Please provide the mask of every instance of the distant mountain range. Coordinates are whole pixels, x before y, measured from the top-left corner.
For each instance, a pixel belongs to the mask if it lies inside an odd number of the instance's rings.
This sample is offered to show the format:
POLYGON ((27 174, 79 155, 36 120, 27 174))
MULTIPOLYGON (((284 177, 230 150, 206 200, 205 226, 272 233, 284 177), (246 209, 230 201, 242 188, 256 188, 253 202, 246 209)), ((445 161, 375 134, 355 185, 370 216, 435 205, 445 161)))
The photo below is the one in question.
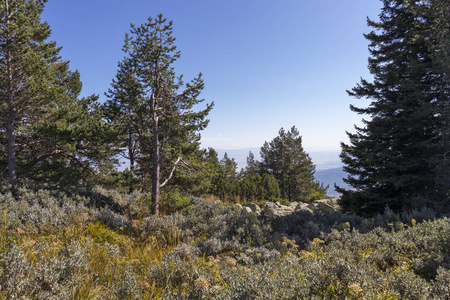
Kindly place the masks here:
MULTIPOLYGON (((349 187, 341 180, 348 175, 342 170, 342 163, 339 157, 340 151, 314 151, 308 153, 316 167, 315 179, 320 182, 322 182, 325 186, 328 185, 327 195, 335 197, 339 195, 334 188, 335 184, 341 187, 349 187)), ((260 148, 246 148, 242 149, 234 149, 230 150, 220 149, 216 149, 220 160, 226 152, 229 158, 234 158, 238 165, 238 169, 244 168, 246 165, 246 160, 250 151, 254 154, 256 160, 260 160, 260 148)))
POLYGON ((336 184, 337 186, 345 188, 350 188, 347 184, 343 182, 343 178, 347 177, 347 173, 346 173, 341 169, 343 168, 332 168, 334 169, 317 170, 315 174, 315 177, 317 181, 324 183, 325 187, 327 185, 329 186, 327 190, 327 195, 335 197, 339 196, 339 193, 336 192, 335 189, 334 185, 336 184))

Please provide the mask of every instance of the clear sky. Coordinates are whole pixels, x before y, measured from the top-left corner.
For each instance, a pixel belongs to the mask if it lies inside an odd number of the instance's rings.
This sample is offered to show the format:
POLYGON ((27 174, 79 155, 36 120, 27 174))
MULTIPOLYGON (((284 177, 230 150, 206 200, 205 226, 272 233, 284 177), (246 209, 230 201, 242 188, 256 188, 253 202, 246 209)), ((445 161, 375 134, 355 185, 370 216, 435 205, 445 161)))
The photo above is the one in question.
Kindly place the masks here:
POLYGON ((205 86, 202 96, 208 102, 215 101, 215 107, 209 116, 210 124, 202 134, 202 146, 224 149, 234 149, 260 146, 275 137, 281 127, 288 129, 295 124, 303 138, 303 146, 307 151, 338 150, 340 141, 347 141, 345 131, 353 131, 354 124, 360 124, 361 117, 349 110, 349 103, 367 107, 369 101, 353 99, 345 91, 354 87, 361 77, 371 79, 367 70, 368 44, 363 35, 371 30, 367 25, 366 16, 376 20, 383 3, 379 0, 158 0, 48 0, 42 19, 50 24, 53 40, 63 47, 61 54, 64 60, 70 60, 70 69, 80 71, 83 84, 82 96, 99 94, 101 101, 117 71, 117 62, 123 59, 122 48, 125 34, 130 28, 130 22, 139 25, 161 13, 174 23, 174 34, 181 57, 174 66, 177 74, 184 74, 185 80, 189 80, 201 72, 204 76, 205 86))

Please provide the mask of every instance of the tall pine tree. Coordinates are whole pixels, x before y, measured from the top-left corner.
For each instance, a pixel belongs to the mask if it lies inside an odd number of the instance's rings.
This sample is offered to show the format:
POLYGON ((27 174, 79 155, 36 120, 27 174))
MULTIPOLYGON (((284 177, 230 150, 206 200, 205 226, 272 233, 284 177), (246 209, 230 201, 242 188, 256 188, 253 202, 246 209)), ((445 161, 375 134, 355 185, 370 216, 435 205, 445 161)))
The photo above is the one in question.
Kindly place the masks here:
POLYGON ((50 30, 48 24, 41 22, 40 17, 46 1, 34 0, 5 0, 0 3, 0 80, 1 86, 0 103, 3 113, 1 127, 3 137, 7 142, 6 149, 8 177, 13 182, 17 182, 17 151, 18 147, 16 139, 19 126, 25 126, 30 123, 29 118, 44 105, 48 104, 48 88, 53 82, 55 78, 54 73, 60 63, 58 59, 59 50, 54 43, 44 42, 50 36, 50 30))
POLYGON ((75 183, 92 175, 108 164, 110 154, 108 128, 102 119, 103 115, 95 97, 90 97, 79 100, 78 97, 82 87, 78 72, 70 72, 68 63, 59 57, 60 48, 56 47, 56 43, 47 41, 50 36, 50 26, 39 19, 47 1, 43 0, 5 0, 0 2, 0 104, 1 110, 0 119, 1 151, 0 162, 1 170, 7 170, 0 177, 7 177, 15 183, 21 176, 38 181, 75 183))
POLYGON ((442 72, 448 72, 448 66, 443 69, 436 67, 435 33, 432 29, 436 19, 429 13, 433 6, 433 1, 401 0, 384 0, 379 23, 368 19, 368 24, 375 30, 364 36, 370 41, 369 71, 374 75, 373 83, 363 79, 349 94, 357 98, 367 98, 373 100, 367 108, 350 107, 353 112, 370 116, 369 120, 363 120, 364 127, 356 127, 356 133, 348 133, 350 144, 342 143, 341 157, 344 164, 344 170, 350 175, 343 180, 354 188, 352 189, 336 188, 342 195, 340 203, 344 210, 367 214, 373 214, 381 211, 387 206, 397 211, 423 205, 437 197, 436 174, 437 157, 442 151, 440 139, 437 134, 441 127, 441 118, 437 108, 448 100, 448 92, 442 89, 442 72))
POLYGON ((105 146, 107 131, 94 97, 78 100, 81 84, 78 72, 70 72, 67 61, 62 61, 59 56, 60 48, 56 47, 56 43, 47 41, 50 36, 49 24, 40 20, 46 0, 5 0, 0 2, 0 105, 2 113, 0 117, 1 150, 0 163, 7 174, 1 174, 1 178, 6 175, 13 183, 20 177, 26 177, 41 181, 59 181, 63 178, 70 182, 75 182, 86 175, 94 173, 92 165, 98 170, 105 162, 108 155, 109 147, 105 146))
POLYGON ((201 74, 188 83, 183 82, 182 76, 176 76, 173 65, 180 56, 180 52, 176 50, 175 39, 172 35, 172 22, 168 22, 160 14, 156 19, 149 18, 147 23, 138 26, 132 25, 130 33, 126 35, 124 50, 126 57, 122 66, 132 68, 133 76, 129 76, 123 83, 127 85, 127 89, 121 90, 120 79, 116 80, 108 94, 113 101, 115 106, 125 108, 133 115, 132 124, 133 135, 137 135, 136 152, 139 156, 135 158, 143 180, 150 178, 152 189, 152 213, 159 214, 159 207, 160 189, 165 186, 174 175, 176 168, 181 165, 186 165, 190 155, 194 153, 200 156, 199 146, 200 136, 198 132, 206 127, 208 123, 206 117, 214 104, 207 104, 205 108, 196 112, 193 107, 204 100, 199 98, 204 85, 201 74))
POLYGON ((119 146, 127 151, 121 151, 121 156, 129 161, 130 166, 129 173, 129 179, 127 183, 129 188, 129 193, 134 191, 136 178, 139 171, 137 167, 137 161, 140 157, 139 136, 140 129, 139 124, 139 118, 142 108, 141 104, 144 100, 143 95, 143 88, 137 77, 136 70, 131 61, 126 57, 123 61, 118 64, 119 69, 116 76, 111 85, 111 87, 106 94, 109 99, 105 104, 105 108, 106 116, 110 123, 114 125, 117 140, 120 144, 119 146))

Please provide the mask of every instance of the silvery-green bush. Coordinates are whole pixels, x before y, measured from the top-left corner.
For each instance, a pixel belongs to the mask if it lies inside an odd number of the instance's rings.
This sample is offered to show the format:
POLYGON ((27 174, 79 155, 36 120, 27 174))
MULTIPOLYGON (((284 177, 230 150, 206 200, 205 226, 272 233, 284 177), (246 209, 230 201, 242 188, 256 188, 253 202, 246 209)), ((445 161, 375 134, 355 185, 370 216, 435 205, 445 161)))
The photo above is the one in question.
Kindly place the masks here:
MULTIPOLYGON (((10 250, 2 254, 0 262, 3 272, 0 277, 0 287, 1 295, 7 299, 68 299, 72 292, 72 288, 82 283, 84 275, 87 273, 87 256, 79 242, 74 241, 68 245, 63 247, 56 257, 52 257, 47 259, 42 259, 36 262, 30 262, 23 251, 23 247, 14 245, 10 250)), ((46 244, 37 242, 32 249, 37 258, 45 255, 46 249, 46 244)))

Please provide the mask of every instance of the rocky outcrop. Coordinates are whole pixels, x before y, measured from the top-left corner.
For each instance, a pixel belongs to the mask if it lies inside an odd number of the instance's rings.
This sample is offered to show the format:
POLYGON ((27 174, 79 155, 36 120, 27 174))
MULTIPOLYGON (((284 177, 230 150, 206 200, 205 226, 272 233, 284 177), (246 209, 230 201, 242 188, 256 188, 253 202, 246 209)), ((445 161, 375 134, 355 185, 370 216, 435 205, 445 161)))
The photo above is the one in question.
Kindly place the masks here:
POLYGON ((274 202, 267 202, 264 208, 265 211, 270 213, 276 216, 285 216, 291 214, 295 211, 295 206, 288 206, 282 205, 278 202, 272 203, 274 202))
POLYGON ((337 204, 337 200, 336 198, 333 198, 329 199, 325 199, 317 200, 313 201, 313 203, 317 209, 323 212, 330 213, 334 213, 339 211, 339 207, 337 204))
POLYGON ((243 206, 245 208, 247 208, 251 210, 251 212, 252 212, 259 216, 260 215, 262 210, 261 209, 257 204, 253 203, 248 203, 243 206))
POLYGON ((295 211, 299 211, 308 212, 312 214, 313 213, 313 209, 315 209, 315 207, 310 208, 309 205, 311 204, 303 203, 298 203, 297 207, 296 205, 295 211))
POLYGON ((265 215, 282 216, 286 216, 293 213, 298 211, 312 213, 310 214, 319 213, 324 213, 331 214, 339 211, 339 207, 335 204, 337 199, 322 199, 320 200, 316 200, 311 203, 293 202, 288 205, 282 205, 278 202, 267 202, 262 210, 257 204, 253 203, 248 203, 243 205, 237 204, 235 206, 250 213, 253 213, 258 216, 264 213, 265 215))

